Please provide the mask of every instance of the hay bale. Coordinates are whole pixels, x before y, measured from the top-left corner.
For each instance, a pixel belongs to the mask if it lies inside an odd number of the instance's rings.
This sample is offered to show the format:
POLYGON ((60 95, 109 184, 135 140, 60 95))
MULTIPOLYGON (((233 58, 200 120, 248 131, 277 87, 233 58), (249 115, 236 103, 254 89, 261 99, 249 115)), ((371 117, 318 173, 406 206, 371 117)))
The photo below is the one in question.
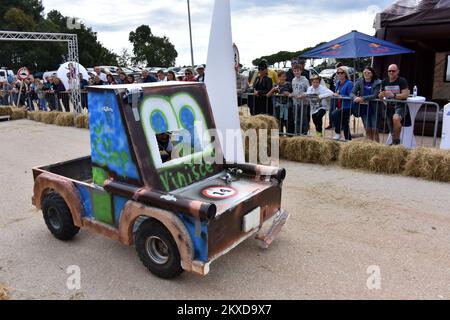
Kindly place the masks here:
POLYGON ((34 113, 33 111, 33 116, 32 116, 34 121, 42 122, 43 120, 43 119, 42 115, 46 113, 47 112, 41 111, 35 111, 34 113))
POLYGON ((290 138, 285 137, 281 137, 279 141, 279 152, 280 158, 287 159, 287 153, 286 151, 289 139, 290 138))
POLYGON ((406 148, 402 146, 389 146, 370 141, 352 141, 342 146, 341 149, 339 162, 341 166, 354 169, 361 169, 374 172, 392 174, 396 174, 401 173, 404 169, 408 152, 406 148))
POLYGON ((40 121, 45 123, 48 124, 55 124, 56 119, 57 117, 61 112, 56 111, 52 111, 50 112, 41 112, 40 115, 40 121))
POLYGON ((27 110, 24 108, 12 108, 11 119, 12 120, 22 119, 27 117, 27 110))
POLYGON ((450 182, 450 151, 421 147, 413 150, 409 155, 405 166, 404 175, 424 178, 429 180, 433 180, 445 182, 450 182))
POLYGON ((266 128, 269 129, 278 129, 279 127, 278 120, 275 118, 271 116, 267 115, 262 115, 262 114, 260 115, 253 116, 250 118, 257 119, 262 121, 266 124, 266 128))
POLYGON ((89 118, 87 114, 81 114, 83 115, 79 115, 75 120, 75 124, 78 128, 82 128, 89 129, 89 118), (78 127, 76 122, 76 121, 78 121, 78 127))
POLYGON ((8 288, 4 285, 0 283, 0 300, 7 300, 9 299, 8 288))
POLYGON ((12 114, 12 108, 8 106, 1 106, 0 109, 0 116, 11 116, 12 114))
POLYGON ((75 127, 80 128, 84 128, 84 122, 85 124, 84 115, 80 114, 76 116, 75 119, 74 124, 75 122, 75 127))
POLYGON ((59 126, 74 126, 74 116, 72 113, 62 112, 56 116, 55 124, 59 126))
POLYGON ((268 129, 268 127, 267 122, 261 119, 253 117, 247 117, 247 121, 248 129, 254 129, 258 131, 262 129, 268 129))
POLYGON ((339 158, 339 157, 341 149, 342 143, 334 140, 330 140, 320 139, 321 141, 321 143, 325 144, 327 149, 329 149, 331 156, 330 162, 334 162, 340 159, 339 158))
MULTIPOLYGON (((248 130, 255 130, 257 138, 257 162, 260 163, 264 162, 270 159, 261 159, 260 156, 259 151, 261 148, 265 150, 268 157, 271 157, 272 135, 272 129, 278 129, 278 124, 275 118, 270 117, 261 115, 259 116, 240 116, 240 125, 243 132, 243 141, 245 148, 245 155, 248 162, 249 158, 249 153, 250 147, 249 138, 245 136, 248 130), (265 138, 262 134, 261 130, 266 130, 267 137, 265 138)), ((279 139, 278 135, 273 138, 279 139)), ((252 147, 256 147, 253 144, 252 147)))
POLYGON ((336 145, 327 140, 309 137, 296 137, 285 140, 283 138, 282 149, 283 157, 289 160, 305 163, 312 163, 326 165, 336 160, 336 145))
POLYGON ((84 126, 82 126, 86 129, 89 129, 89 116, 90 115, 86 114, 84 116, 84 126))

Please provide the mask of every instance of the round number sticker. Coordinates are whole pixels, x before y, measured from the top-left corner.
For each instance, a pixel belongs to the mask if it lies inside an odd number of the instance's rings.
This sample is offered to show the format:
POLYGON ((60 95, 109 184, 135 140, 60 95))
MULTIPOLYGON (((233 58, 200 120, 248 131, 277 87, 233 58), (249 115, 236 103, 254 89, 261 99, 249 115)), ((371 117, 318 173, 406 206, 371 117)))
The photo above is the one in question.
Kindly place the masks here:
POLYGON ((227 186, 212 186, 206 188, 202 190, 202 195, 208 198, 215 199, 226 199, 232 197, 237 194, 237 192, 234 188, 227 186))

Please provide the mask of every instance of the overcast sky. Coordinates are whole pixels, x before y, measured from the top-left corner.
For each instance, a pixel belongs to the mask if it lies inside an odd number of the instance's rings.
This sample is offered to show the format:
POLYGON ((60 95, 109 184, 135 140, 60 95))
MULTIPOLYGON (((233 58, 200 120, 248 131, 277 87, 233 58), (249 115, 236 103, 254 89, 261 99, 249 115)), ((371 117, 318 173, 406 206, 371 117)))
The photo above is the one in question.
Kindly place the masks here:
MULTIPOLYGON (((233 40, 239 48, 242 63, 250 65, 254 58, 282 51, 297 51, 324 41, 329 41, 354 29, 372 35, 375 31, 372 26, 376 13, 395 2, 391 0, 312 0, 308 1, 296 0, 231 0, 233 40)), ((108 48, 118 53, 125 47, 132 51, 132 46, 128 40, 129 32, 144 24, 149 25, 154 35, 169 37, 178 52, 177 65, 190 64, 190 53, 187 11, 187 2, 183 0, 123 0, 119 1, 105 0, 42 0, 46 13, 53 9, 57 9, 65 16, 77 17, 97 32, 99 40, 108 48)), ((206 59, 213 4, 213 0, 190 0, 193 35, 195 64, 205 63, 206 59)))

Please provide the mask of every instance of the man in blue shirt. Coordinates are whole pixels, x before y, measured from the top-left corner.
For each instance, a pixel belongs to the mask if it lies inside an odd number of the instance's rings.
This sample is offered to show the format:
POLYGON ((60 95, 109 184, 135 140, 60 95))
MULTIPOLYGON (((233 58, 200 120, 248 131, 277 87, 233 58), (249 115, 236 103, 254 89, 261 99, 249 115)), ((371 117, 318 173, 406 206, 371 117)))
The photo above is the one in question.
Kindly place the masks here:
POLYGON ((157 79, 153 76, 150 74, 148 70, 144 69, 142 73, 142 78, 143 76, 142 82, 145 83, 157 82, 157 79))

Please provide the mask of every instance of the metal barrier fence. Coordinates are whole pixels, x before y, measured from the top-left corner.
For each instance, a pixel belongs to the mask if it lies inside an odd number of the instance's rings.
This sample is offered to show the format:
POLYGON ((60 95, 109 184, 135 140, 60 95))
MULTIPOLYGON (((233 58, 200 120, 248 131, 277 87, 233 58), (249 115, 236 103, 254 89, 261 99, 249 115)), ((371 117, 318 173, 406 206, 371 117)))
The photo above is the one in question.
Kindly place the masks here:
POLYGON ((337 139, 348 140, 364 136, 375 141, 389 144, 393 142, 393 134, 399 135, 400 143, 409 148, 420 146, 437 147, 442 131, 442 108, 437 103, 428 101, 420 101, 416 98, 410 98, 406 100, 386 100, 374 99, 367 103, 354 103, 351 97, 331 97, 322 100, 313 95, 302 98, 294 98, 278 95, 267 97, 266 95, 256 96, 252 93, 244 93, 238 96, 238 105, 247 106, 251 115, 262 114, 272 115, 280 121, 280 134, 288 136, 311 135, 331 139, 337 139), (396 113, 402 115, 401 130, 397 129, 397 120, 393 119, 396 113), (309 124, 312 119, 313 125, 309 124))
MULTIPOLYGON (((307 96, 303 98, 292 98, 280 95, 268 97, 266 95, 256 96, 252 93, 243 93, 238 96, 238 106, 248 106, 251 114, 266 114, 271 115, 278 119, 280 124, 280 134, 288 136, 307 135, 314 135, 328 139, 339 138, 347 140, 364 136, 375 141, 389 144, 393 142, 393 135, 395 131, 395 121, 392 120, 395 112, 402 114, 402 126, 399 134, 400 142, 408 148, 419 146, 437 147, 442 131, 442 108, 437 103, 426 101, 418 101, 413 98, 406 100, 383 100, 375 99, 367 103, 356 104, 351 97, 332 97, 321 100, 316 96, 307 96)), ((20 95, 20 102, 18 92, 0 90, 0 104, 26 106, 28 110, 52 110, 74 112, 74 107, 68 91, 60 92, 46 92, 44 97, 39 98, 36 94, 29 92, 20 95)), ((81 91, 81 104, 83 109, 88 107, 87 91, 81 91)))
MULTIPOLYGON (((0 105, 6 105, 20 107, 25 106, 29 111, 38 110, 50 111, 54 110, 57 111, 74 112, 75 108, 71 99, 71 95, 69 91, 53 92, 45 92, 43 96, 39 97, 35 92, 28 92, 20 94, 14 91, 6 91, 0 90, 0 105)), ((83 109, 88 107, 87 91, 81 91, 81 105, 83 109)))

